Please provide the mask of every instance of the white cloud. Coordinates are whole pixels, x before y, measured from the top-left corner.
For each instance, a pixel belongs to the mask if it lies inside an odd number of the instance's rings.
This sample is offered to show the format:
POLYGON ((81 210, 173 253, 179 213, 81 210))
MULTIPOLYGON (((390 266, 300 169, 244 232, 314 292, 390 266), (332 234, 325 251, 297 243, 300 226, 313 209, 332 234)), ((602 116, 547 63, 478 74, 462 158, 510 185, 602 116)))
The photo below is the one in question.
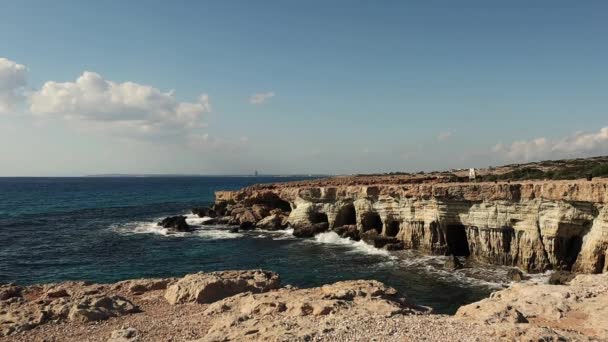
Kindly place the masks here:
POLYGON ((509 145, 499 144, 492 148, 494 152, 502 155, 512 161, 526 161, 557 158, 582 157, 603 154, 608 154, 608 127, 604 127, 597 132, 578 132, 570 136, 555 140, 551 140, 544 137, 528 140, 515 141, 509 145))
POLYGON ((252 104, 262 104, 266 102, 269 99, 275 96, 275 92, 269 91, 271 92, 262 93, 258 93, 251 96, 249 102, 252 104))
POLYGON ((22 90, 26 84, 27 68, 23 65, 17 63, 8 59, 0 57, 0 113, 4 113, 8 112, 16 106, 23 98, 22 90))
POLYGON ((60 116, 67 120, 76 122, 78 126, 82 127, 122 131, 146 135, 163 135, 180 134, 192 129, 200 128, 205 126, 202 121, 204 114, 210 111, 209 97, 205 94, 201 95, 196 102, 179 102, 172 92, 163 92, 151 86, 130 82, 118 83, 107 80, 97 73, 86 71, 76 81, 62 83, 51 81, 46 82, 41 89, 33 93, 30 97, 30 111, 35 114, 48 117, 60 116))
POLYGON ((452 133, 448 131, 449 132, 440 132, 437 137, 437 140, 441 142, 448 140, 451 137, 452 133))

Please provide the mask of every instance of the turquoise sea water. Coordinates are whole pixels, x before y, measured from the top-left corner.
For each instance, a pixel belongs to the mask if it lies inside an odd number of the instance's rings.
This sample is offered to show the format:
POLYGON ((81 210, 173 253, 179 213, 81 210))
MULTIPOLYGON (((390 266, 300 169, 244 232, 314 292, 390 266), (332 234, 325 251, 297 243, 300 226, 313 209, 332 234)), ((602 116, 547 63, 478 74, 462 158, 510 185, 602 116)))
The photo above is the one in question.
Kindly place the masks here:
POLYGON ((342 239, 333 233, 325 233, 311 239, 296 239, 288 232, 252 232, 230 233, 225 226, 201 226, 199 218, 189 215, 187 220, 198 228, 194 233, 169 235, 155 223, 167 215, 189 214, 189 208, 212 203, 214 191, 236 189, 255 183, 293 180, 302 178, 247 177, 176 177, 84 178, 0 178, 0 282, 27 284, 54 282, 68 280, 88 280, 96 282, 112 282, 129 278, 178 276, 197 271, 262 268, 279 272, 284 283, 307 287, 348 279, 377 279, 397 288, 416 303, 433 307, 437 312, 451 313, 462 304, 478 300, 504 285, 506 269, 498 267, 481 266, 456 272, 443 269, 444 257, 419 255, 410 251, 386 252, 358 242, 342 239))

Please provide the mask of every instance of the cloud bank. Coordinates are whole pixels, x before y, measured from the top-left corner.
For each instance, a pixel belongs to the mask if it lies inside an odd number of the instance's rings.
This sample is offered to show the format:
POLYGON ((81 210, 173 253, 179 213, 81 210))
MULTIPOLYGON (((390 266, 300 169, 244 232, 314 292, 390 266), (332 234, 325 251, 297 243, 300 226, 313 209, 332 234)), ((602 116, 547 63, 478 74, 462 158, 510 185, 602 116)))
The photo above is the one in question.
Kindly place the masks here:
POLYGON ((270 92, 263 93, 259 93, 255 94, 250 97, 249 102, 252 104, 262 104, 264 103, 271 98, 275 96, 275 92, 270 91, 270 92))
POLYGON ((604 154, 608 154, 608 127, 604 127, 596 132, 578 132, 570 136, 553 140, 543 137, 527 140, 515 141, 509 145, 497 144, 492 150, 510 161, 526 161, 590 156, 604 154))
POLYGON ((150 135, 183 133, 189 130, 204 127, 202 119, 205 113, 210 112, 209 96, 203 93, 196 102, 178 102, 172 92, 163 92, 154 87, 133 82, 116 83, 105 79, 100 75, 94 72, 86 71, 73 82, 60 82, 48 81, 41 88, 30 96, 30 111, 34 114, 50 117, 61 117, 66 120, 77 121, 81 124, 89 123, 98 128, 106 128, 114 130, 131 130, 136 134, 150 135))
POLYGON ((23 100, 24 96, 22 90, 26 84, 27 68, 23 65, 17 63, 8 59, 0 57, 0 113, 7 113, 23 100))

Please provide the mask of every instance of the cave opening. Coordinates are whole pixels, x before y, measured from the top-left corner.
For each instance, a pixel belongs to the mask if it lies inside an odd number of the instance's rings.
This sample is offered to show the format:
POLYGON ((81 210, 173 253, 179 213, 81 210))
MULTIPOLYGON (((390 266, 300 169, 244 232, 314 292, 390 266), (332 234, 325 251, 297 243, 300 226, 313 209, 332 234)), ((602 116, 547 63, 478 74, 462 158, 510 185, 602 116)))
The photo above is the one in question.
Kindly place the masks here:
POLYGON ((511 251, 511 244, 515 236, 515 231, 512 227, 506 226, 502 228, 502 232, 503 252, 508 255, 511 251))
POLYGON ((386 235, 390 237, 396 237, 398 234, 400 230, 400 224, 398 221, 394 220, 393 220, 389 222, 388 223, 386 227, 386 235))
POLYGON ((292 210, 291 207, 290 203, 286 201, 279 198, 277 198, 273 201, 272 206, 275 208, 280 209, 285 212, 289 212, 292 210))
POLYGON ((309 217, 310 221, 312 224, 323 223, 328 223, 328 218, 326 214, 321 212, 312 212, 309 217))
POLYGON ((468 257, 470 254, 468 242, 464 225, 457 224, 455 225, 448 225, 446 231, 446 240, 448 246, 448 250, 449 254, 456 256, 461 256, 468 257))
POLYGON ((374 212, 366 212, 363 216, 361 221, 363 233, 364 232, 371 230, 376 230, 380 235, 382 232, 382 225, 383 227, 382 221, 378 213, 374 212))
POLYGON ((349 204, 340 208, 337 214, 336 218, 334 222, 334 227, 339 227, 349 225, 356 225, 356 212, 355 208, 353 204, 349 204))
POLYGON ((583 240, 581 236, 571 236, 566 242, 565 255, 564 260, 567 270, 571 270, 572 267, 576 261, 580 252, 582 248, 583 240))

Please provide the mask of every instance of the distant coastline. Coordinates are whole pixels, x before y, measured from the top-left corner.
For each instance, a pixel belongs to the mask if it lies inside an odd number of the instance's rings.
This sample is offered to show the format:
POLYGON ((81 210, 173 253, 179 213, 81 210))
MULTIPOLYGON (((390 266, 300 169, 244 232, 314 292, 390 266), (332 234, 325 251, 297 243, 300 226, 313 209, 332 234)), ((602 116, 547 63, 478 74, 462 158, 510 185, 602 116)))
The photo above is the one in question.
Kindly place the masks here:
POLYGON ((218 175, 210 174, 95 174, 91 175, 85 175, 81 177, 100 177, 98 178, 107 177, 247 177, 256 178, 271 177, 275 178, 298 177, 330 177, 335 175, 325 174, 290 174, 278 175, 270 174, 248 175, 238 174, 232 175, 216 174, 218 175))

